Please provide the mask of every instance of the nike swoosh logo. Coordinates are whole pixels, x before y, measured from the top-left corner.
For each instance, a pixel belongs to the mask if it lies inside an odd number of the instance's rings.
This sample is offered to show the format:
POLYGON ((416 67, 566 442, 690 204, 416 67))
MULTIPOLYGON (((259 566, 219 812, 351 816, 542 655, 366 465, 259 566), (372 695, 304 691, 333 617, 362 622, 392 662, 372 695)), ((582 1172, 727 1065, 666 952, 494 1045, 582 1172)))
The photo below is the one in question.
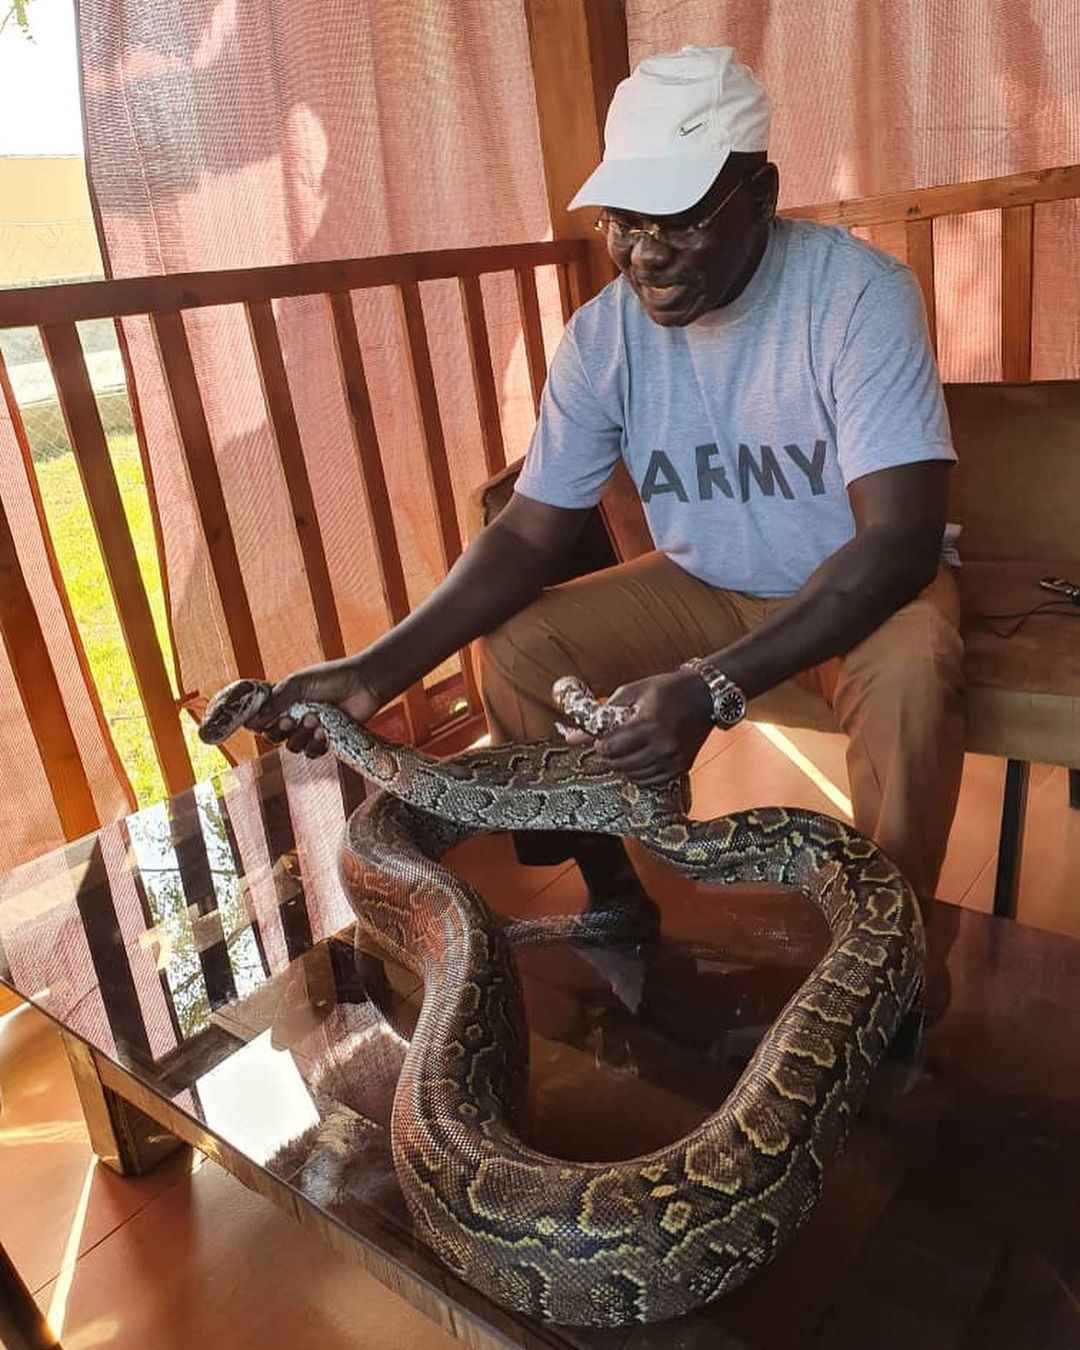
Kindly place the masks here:
POLYGON ((704 121, 700 121, 697 123, 690 127, 680 127, 679 132, 680 136, 686 136, 697 130, 704 125, 704 121))

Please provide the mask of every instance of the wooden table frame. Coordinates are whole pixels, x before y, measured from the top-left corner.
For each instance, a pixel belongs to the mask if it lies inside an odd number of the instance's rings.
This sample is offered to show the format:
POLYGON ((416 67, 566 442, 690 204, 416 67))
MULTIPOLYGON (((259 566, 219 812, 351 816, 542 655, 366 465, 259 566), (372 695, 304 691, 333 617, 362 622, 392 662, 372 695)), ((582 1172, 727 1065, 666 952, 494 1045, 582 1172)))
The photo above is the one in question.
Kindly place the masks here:
MULTIPOLYGON (((60 1033, 69 1059, 95 1153, 112 1171, 124 1176, 141 1176, 185 1144, 197 1149, 251 1190, 275 1203, 306 1230, 316 1234, 336 1252, 361 1265, 373 1277, 471 1350, 564 1350, 565 1342, 494 1307, 483 1296, 445 1270, 419 1243, 410 1243, 393 1226, 382 1224, 373 1212, 367 1234, 345 1228, 287 1183, 276 1177, 163 1099, 123 1067, 61 1028, 60 1033)), ((40 1350, 57 1345, 55 1340, 25 1341, 26 1350, 40 1350)), ((13 1350, 24 1349, 13 1339, 13 1350)))

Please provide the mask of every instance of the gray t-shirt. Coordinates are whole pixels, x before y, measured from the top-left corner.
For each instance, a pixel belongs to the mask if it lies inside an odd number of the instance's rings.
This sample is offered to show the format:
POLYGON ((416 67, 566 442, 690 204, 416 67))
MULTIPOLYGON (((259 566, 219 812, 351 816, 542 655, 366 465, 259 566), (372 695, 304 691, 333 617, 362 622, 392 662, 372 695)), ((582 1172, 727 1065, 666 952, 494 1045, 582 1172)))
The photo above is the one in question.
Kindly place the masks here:
POLYGON ((665 328, 651 321, 621 276, 573 315, 552 362, 536 428, 516 491, 547 504, 570 508, 595 506, 621 455, 640 494, 656 545, 685 570, 715 586, 771 597, 794 594, 821 562, 851 538, 855 528, 845 485, 876 470, 924 460, 955 460, 942 390, 928 335, 921 293, 910 269, 838 228, 780 218, 753 279, 738 300, 681 328, 665 328))

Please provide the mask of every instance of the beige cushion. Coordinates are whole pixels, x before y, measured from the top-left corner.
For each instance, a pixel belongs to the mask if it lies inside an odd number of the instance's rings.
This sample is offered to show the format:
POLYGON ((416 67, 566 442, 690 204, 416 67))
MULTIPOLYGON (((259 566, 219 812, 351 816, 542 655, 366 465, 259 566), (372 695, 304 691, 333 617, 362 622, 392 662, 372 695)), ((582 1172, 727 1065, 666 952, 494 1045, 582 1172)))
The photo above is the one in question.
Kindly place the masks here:
MULTIPOLYGON (((1004 640, 975 619, 979 614, 1023 612, 1051 597, 1036 586, 1042 575, 1080 575, 1077 563, 967 562, 957 570, 964 616, 967 733, 965 742, 969 751, 1029 761, 1080 767, 1080 607, 1072 614, 1031 617, 1014 637, 1004 640)), ((839 731, 839 726, 825 702, 791 681, 752 702, 752 720, 822 731, 839 731)), ((1014 620, 993 620, 994 627, 1007 632, 1014 620)))

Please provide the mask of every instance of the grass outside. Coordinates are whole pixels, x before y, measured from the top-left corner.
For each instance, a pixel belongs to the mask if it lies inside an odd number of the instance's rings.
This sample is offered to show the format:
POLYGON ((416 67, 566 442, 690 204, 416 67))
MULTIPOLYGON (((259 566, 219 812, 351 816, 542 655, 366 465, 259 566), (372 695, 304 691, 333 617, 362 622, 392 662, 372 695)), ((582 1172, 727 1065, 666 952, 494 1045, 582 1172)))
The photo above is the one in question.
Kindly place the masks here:
MULTIPOLYGON (((67 453, 35 466, 52 539, 96 686, 118 751, 142 808, 167 796, 144 714, 73 454, 67 453)), ((173 657, 166 620, 163 587, 158 565, 149 504, 137 443, 130 433, 109 436, 110 453, 167 670, 173 681, 173 657)), ((206 778, 226 767, 223 755, 198 741, 193 720, 185 714, 181 722, 197 780, 206 778)))

